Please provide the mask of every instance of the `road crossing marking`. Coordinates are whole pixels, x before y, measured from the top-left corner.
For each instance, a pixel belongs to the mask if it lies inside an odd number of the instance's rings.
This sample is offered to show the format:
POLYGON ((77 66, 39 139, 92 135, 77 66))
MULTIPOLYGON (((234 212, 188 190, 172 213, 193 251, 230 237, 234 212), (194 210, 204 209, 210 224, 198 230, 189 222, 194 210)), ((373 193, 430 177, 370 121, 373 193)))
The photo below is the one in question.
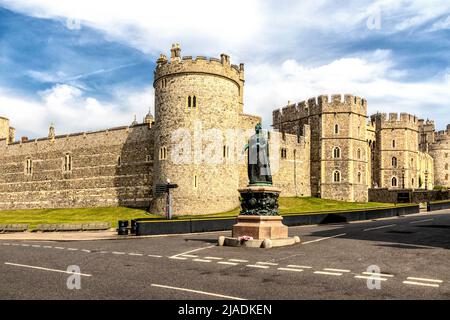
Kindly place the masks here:
POLYGON ((341 234, 335 235, 334 236, 326 237, 310 241, 304 242, 301 244, 304 245, 317 242, 330 239, 339 237, 344 236, 347 234, 345 233, 341 234))
POLYGON ((299 272, 303 272, 305 270, 300 269, 290 268, 279 268, 276 270, 285 271, 299 272))
POLYGON ((376 230, 392 227, 398 226, 396 224, 392 224, 390 225, 386 225, 372 228, 364 229, 363 232, 371 231, 376 230))

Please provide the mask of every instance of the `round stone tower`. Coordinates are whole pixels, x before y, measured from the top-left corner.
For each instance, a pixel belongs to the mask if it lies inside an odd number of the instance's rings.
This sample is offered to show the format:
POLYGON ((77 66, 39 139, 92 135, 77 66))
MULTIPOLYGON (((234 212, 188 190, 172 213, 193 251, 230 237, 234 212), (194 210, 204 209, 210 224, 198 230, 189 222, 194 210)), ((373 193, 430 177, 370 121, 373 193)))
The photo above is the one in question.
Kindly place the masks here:
MULTIPOLYGON (((239 206, 238 186, 239 182, 239 171, 236 159, 244 146, 237 146, 234 133, 239 126, 239 116, 243 111, 244 66, 231 65, 229 56, 222 54, 220 59, 199 57, 181 57, 181 47, 177 44, 173 44, 169 61, 163 53, 158 60, 154 76, 155 100, 155 139, 154 186, 169 182, 180 186, 173 190, 173 215, 216 213, 231 210, 239 206)), ((151 210, 154 213, 164 214, 166 197, 155 195, 151 210)))
POLYGON ((441 186, 450 187, 450 124, 445 131, 440 131, 435 134, 435 142, 430 145, 430 154, 434 160, 435 186, 441 186))

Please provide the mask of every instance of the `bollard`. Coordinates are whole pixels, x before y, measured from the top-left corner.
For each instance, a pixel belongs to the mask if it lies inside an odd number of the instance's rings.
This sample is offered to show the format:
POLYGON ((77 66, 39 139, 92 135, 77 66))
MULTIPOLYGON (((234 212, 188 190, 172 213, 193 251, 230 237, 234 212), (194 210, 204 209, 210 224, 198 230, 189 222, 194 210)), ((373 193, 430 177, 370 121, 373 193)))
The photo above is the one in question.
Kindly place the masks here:
POLYGON ((123 221, 119 221, 118 226, 118 235, 128 235, 128 229, 129 221, 125 220, 121 220, 123 221))

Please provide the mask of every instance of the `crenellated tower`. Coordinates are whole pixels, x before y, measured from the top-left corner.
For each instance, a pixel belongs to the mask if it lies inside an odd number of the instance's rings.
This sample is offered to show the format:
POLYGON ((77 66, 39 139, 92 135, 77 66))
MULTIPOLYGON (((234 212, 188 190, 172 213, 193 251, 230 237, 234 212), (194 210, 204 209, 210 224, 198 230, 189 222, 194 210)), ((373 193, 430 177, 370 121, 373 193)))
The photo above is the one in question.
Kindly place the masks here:
POLYGON ((367 100, 351 95, 334 95, 330 96, 323 95, 296 104, 292 104, 273 112, 273 127, 283 133, 297 134, 305 124, 311 127, 311 152, 310 156, 311 162, 311 195, 329 199, 364 202, 368 199, 368 186, 370 179, 370 171, 368 167, 368 160, 370 156, 366 132, 367 100))
POLYGON ((430 153, 434 160, 435 185, 439 186, 450 187, 450 123, 444 131, 440 131, 435 133, 434 139, 434 143, 431 144, 429 149, 430 153))
MULTIPOLYGON (((239 182, 239 169, 235 160, 236 142, 226 134, 238 128, 243 107, 244 65, 232 65, 228 55, 222 54, 220 59, 202 57, 181 56, 181 48, 177 43, 172 46, 170 60, 163 53, 158 60, 154 76, 155 100, 155 142, 154 185, 170 181, 179 185, 179 188, 173 191, 174 214, 199 214, 214 213, 230 210, 239 206, 239 200, 237 191, 239 182)), ((152 209, 153 213, 163 213, 165 206, 164 197, 154 199, 152 209)))

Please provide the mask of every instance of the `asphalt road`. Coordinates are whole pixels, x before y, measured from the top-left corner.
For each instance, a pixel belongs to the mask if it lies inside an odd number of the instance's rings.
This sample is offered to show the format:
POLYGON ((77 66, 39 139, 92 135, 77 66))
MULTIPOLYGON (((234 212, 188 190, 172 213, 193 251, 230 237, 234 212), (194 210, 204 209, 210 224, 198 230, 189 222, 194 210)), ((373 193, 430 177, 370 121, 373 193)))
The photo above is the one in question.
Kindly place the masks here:
POLYGON ((229 232, 169 236, 130 240, 66 242, 4 241, 0 239, 0 299, 190 299, 194 300, 213 299, 450 299, 450 210, 433 213, 358 223, 297 227, 290 228, 290 236, 301 236, 302 243, 294 246, 267 250, 261 249, 218 247, 216 243, 219 235, 229 235, 229 232), (67 273, 68 266, 79 266, 80 289, 69 290, 67 284, 68 278, 74 280, 72 273, 67 273))

